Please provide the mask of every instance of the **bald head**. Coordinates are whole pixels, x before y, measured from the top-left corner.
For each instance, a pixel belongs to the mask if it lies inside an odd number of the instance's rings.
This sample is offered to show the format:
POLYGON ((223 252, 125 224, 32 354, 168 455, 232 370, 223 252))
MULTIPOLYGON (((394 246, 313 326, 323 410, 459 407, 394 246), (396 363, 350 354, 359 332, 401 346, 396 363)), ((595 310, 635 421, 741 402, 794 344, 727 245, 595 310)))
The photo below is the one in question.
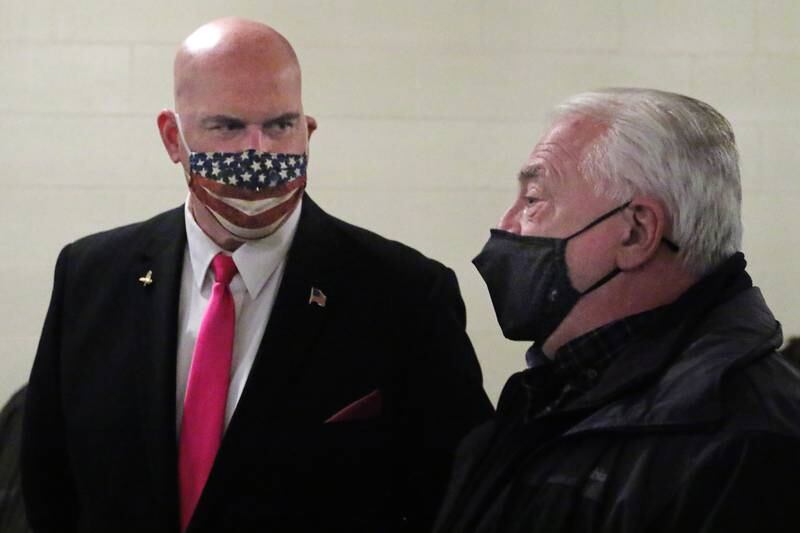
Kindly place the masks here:
POLYGON ((159 131, 170 158, 186 166, 189 151, 238 151, 250 149, 297 154, 308 153, 308 138, 316 127, 316 120, 304 114, 301 95, 301 77, 297 56, 288 41, 275 30, 261 23, 238 18, 224 18, 201 26, 181 44, 174 62, 175 90, 175 110, 163 109, 158 116, 159 131))
POLYGON ((287 40, 275 30, 261 23, 238 18, 224 18, 201 26, 182 43, 176 55, 174 66, 175 88, 175 107, 180 123, 172 110, 163 110, 159 117, 159 128, 166 147, 173 161, 186 161, 188 149, 198 151, 236 151, 250 149, 301 154, 307 152, 308 137, 317 125, 312 117, 305 116, 302 105, 300 68, 295 52, 287 40))
POLYGON ((202 26, 196 30, 183 41, 176 55, 174 65, 174 91, 176 110, 182 113, 184 104, 191 102, 200 85, 209 83, 209 79, 218 76, 229 77, 233 74, 244 75, 248 73, 265 72, 295 83, 300 91, 300 69, 296 54, 288 41, 279 33, 265 24, 245 19, 231 17, 213 21, 202 26))

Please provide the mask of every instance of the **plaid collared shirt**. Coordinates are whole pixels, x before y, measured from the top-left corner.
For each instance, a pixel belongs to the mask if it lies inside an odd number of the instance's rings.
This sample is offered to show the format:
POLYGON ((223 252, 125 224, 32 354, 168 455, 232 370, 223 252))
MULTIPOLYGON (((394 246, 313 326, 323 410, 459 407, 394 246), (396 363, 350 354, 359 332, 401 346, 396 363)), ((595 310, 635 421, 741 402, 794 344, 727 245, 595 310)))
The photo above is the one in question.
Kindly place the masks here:
POLYGON ((620 351, 640 332, 658 316, 660 309, 655 309, 624 318, 591 331, 569 342, 557 350, 552 359, 546 356, 537 345, 531 346, 526 355, 532 379, 527 379, 532 395, 540 394, 539 398, 531 397, 529 416, 553 411, 585 393, 595 385, 603 372, 620 351), (537 385, 535 374, 539 374, 537 385))

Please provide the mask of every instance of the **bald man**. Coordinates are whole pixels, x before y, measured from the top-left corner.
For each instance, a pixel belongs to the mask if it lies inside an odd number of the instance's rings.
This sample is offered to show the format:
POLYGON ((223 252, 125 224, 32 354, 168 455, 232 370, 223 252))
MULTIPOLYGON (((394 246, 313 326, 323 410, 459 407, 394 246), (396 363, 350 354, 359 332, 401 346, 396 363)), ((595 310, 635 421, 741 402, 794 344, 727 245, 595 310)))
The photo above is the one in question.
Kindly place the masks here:
POLYGON ((406 247, 340 221, 323 212, 305 192, 309 139, 317 123, 302 110, 300 69, 293 49, 281 35, 261 23, 225 18, 201 27, 182 43, 175 60, 175 108, 158 114, 158 129, 170 159, 181 166, 189 190, 185 205, 140 223, 86 237, 65 247, 57 261, 53 295, 30 380, 23 449, 23 485, 30 521, 35 531, 173 532, 178 531, 423 531, 429 528, 448 476, 453 449, 464 433, 491 415, 474 352, 464 330, 465 312, 452 271, 406 247))

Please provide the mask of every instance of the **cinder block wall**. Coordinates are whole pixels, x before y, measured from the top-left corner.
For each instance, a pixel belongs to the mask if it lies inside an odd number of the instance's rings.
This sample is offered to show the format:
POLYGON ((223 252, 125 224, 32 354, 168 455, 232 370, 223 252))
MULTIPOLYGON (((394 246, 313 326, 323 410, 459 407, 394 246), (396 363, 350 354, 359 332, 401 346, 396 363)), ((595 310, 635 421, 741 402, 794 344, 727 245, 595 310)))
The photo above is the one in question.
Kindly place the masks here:
POLYGON ((157 135, 154 118, 160 109, 171 106, 171 61, 176 44, 201 22, 230 13, 270 22, 294 43, 303 66, 306 111, 321 124, 312 141, 309 191, 320 204, 336 215, 409 244, 455 268, 460 280, 469 315, 469 331, 483 364, 487 389, 495 399, 509 373, 522 368, 525 345, 502 339, 484 287, 470 263, 514 194, 515 174, 543 130, 549 108, 572 93, 601 86, 648 86, 685 93, 710 102, 732 120, 741 148, 744 189, 745 248, 751 272, 789 334, 800 334, 800 238, 792 219, 800 202, 800 146, 800 2, 789 0, 527 0, 395 0, 111 1, 0 0, 0 180, 4 193, 0 198, 0 344, 0 402, 27 379, 50 294, 55 257, 63 244, 88 233, 145 218, 182 202, 185 192, 181 172, 168 161, 157 135))

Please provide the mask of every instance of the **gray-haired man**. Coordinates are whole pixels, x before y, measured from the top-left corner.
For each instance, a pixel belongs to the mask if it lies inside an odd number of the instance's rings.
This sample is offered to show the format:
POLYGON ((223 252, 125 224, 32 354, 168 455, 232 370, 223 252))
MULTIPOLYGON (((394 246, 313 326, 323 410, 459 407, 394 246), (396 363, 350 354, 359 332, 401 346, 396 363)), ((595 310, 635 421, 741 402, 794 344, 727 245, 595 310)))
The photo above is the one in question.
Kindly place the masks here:
POLYGON ((529 368, 509 379, 499 402, 497 420, 479 428, 467 439, 437 526, 438 532, 635 531, 798 531, 800 516, 794 509, 795 488, 800 470, 800 381, 797 370, 774 351, 781 345, 781 329, 748 275, 741 252, 740 189, 737 151, 729 122, 710 106, 688 97, 651 90, 617 89, 577 95, 559 107, 553 125, 534 149, 519 175, 519 194, 475 262, 488 287, 504 336, 534 342, 527 354, 529 368))

